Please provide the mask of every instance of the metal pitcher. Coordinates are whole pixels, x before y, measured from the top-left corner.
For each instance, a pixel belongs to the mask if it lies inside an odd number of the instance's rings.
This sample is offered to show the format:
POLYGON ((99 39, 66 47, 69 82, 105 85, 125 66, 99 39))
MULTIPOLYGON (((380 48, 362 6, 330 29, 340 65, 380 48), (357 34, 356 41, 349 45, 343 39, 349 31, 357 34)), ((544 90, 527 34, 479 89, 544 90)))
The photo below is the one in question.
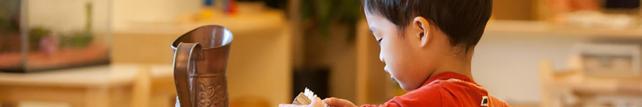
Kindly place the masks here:
POLYGON ((233 36, 231 32, 222 26, 214 25, 206 25, 195 29, 184 34, 179 37, 172 43, 171 47, 174 52, 174 58, 173 62, 174 66, 174 76, 177 93, 177 102, 176 106, 185 107, 228 107, 228 97, 226 75, 226 68, 229 50, 233 36))

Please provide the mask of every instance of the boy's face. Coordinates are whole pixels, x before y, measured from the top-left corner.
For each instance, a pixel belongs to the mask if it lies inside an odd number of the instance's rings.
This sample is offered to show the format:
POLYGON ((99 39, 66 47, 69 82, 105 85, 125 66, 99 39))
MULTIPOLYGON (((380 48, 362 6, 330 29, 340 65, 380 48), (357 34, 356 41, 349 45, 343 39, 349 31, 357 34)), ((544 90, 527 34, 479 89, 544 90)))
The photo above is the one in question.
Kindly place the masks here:
POLYGON ((434 60, 434 56, 429 53, 431 49, 426 49, 425 43, 420 35, 425 34, 420 27, 412 27, 417 24, 412 24, 403 31, 397 31, 401 30, 394 24, 383 16, 376 14, 372 14, 368 12, 365 12, 368 24, 373 35, 379 44, 380 48, 380 60, 386 64, 384 69, 391 77, 393 79, 400 84, 401 88, 405 90, 412 90, 421 86, 429 76, 432 71, 431 68, 433 68, 432 64, 434 60))

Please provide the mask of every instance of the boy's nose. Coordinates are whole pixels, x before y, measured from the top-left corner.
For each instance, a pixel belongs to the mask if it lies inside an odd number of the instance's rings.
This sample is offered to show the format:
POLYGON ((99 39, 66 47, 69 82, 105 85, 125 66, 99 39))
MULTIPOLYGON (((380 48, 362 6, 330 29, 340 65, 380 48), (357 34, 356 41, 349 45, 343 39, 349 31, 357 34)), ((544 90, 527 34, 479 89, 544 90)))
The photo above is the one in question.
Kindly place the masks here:
POLYGON ((380 61, 384 63, 385 64, 384 58, 383 55, 384 57, 383 53, 380 53, 379 56, 380 61))

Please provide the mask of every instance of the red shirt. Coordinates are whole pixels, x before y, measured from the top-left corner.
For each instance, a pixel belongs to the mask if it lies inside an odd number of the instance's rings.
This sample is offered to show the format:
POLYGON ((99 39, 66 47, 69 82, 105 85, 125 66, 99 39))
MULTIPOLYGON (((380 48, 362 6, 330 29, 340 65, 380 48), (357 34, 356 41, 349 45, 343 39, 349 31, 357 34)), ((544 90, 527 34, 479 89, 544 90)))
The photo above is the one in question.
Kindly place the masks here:
MULTIPOLYGON (((466 76, 464 75, 452 72, 447 72, 445 73, 441 73, 433 77, 428 79, 422 86, 417 89, 410 91, 405 94, 401 96, 394 97, 394 98, 379 106, 392 107, 478 107, 482 106, 482 99, 487 96, 486 100, 488 105, 492 107, 506 107, 509 105, 504 102, 488 95, 488 92, 482 87, 466 76)), ((376 107, 376 105, 364 105, 361 107, 376 107)))

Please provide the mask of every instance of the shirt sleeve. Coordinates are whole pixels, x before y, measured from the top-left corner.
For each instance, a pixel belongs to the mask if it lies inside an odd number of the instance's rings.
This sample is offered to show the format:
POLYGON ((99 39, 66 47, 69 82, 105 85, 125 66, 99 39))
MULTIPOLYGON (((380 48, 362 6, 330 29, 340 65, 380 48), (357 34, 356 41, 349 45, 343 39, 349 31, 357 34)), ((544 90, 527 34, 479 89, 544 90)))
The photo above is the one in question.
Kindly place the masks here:
POLYGON ((435 86, 424 87, 411 91, 401 96, 394 97, 394 98, 381 105, 372 105, 370 104, 360 106, 362 107, 441 107, 442 105, 442 99, 443 93, 448 93, 443 89, 445 88, 438 86, 440 85, 433 85, 435 86))

